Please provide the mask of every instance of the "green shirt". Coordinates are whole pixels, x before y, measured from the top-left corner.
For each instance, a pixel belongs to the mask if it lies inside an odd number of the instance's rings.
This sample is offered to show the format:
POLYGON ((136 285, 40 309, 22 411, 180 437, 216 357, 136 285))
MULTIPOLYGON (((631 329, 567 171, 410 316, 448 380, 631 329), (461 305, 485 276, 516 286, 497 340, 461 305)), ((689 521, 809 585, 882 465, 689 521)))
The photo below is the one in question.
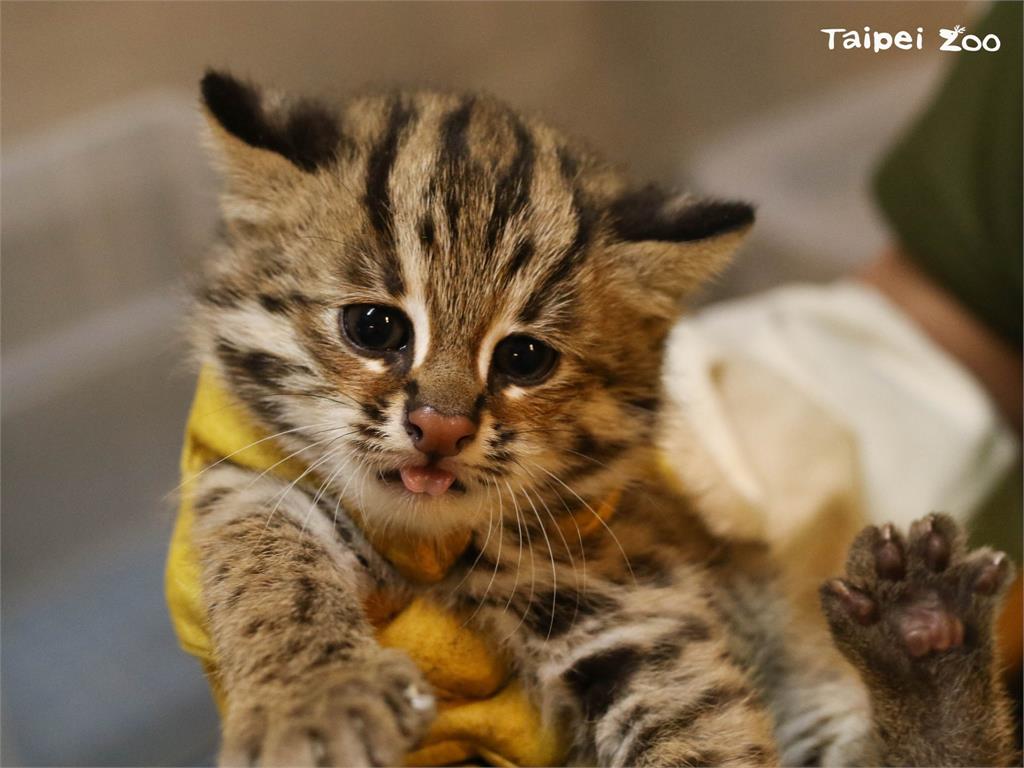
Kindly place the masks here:
POLYGON ((975 28, 968 27, 967 32, 981 38, 992 32, 1001 39, 1000 50, 940 54, 954 58, 953 67, 929 107, 885 156, 874 178, 876 199, 905 253, 991 329, 1015 348, 1021 348, 1022 332, 1022 5, 1017 2, 998 2, 975 28))

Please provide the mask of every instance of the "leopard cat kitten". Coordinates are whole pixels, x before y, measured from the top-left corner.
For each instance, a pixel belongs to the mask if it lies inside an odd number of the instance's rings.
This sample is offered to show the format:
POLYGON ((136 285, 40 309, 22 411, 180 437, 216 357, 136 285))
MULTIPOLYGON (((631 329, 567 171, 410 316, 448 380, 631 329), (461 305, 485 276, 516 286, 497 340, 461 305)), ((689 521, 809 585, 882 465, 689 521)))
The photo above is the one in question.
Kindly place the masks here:
POLYGON ((992 653, 992 607, 1010 572, 1004 558, 988 552, 968 554, 950 520, 930 517, 909 535, 870 528, 855 544, 847 577, 823 588, 823 602, 839 648, 862 674, 863 684, 836 674, 830 639, 795 632, 772 585, 773 564, 760 548, 716 540, 652 472, 666 338, 686 294, 723 266, 754 220, 744 203, 697 199, 633 185, 624 175, 546 125, 487 97, 405 91, 357 98, 336 109, 263 91, 213 71, 201 85, 212 145, 225 178, 222 233, 197 285, 193 328, 198 356, 286 453, 298 457, 317 480, 309 488, 221 461, 196 479, 194 536, 220 678, 228 696, 221 762, 253 764, 395 764, 416 744, 433 711, 419 672, 404 655, 378 647, 362 601, 372 589, 426 595, 463 615, 502 651, 544 715, 571 736, 570 762, 609 765, 700 765, 993 762, 1009 760, 1006 705, 997 690, 992 653), (436 544, 464 534, 468 545, 439 584, 426 586, 405 579, 363 535, 374 531, 436 544), (611 499, 616 512, 586 537, 561 524, 590 516, 611 499))

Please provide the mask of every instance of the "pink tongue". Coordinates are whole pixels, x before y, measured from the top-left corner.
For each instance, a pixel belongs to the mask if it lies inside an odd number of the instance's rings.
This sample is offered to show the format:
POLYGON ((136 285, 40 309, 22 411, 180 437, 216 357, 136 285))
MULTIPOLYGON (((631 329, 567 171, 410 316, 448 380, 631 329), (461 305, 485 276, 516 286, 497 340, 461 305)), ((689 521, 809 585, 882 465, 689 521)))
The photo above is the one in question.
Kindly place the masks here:
POLYGON ((446 492, 454 480, 454 476, 451 472, 438 468, 420 466, 416 467, 403 467, 400 472, 403 483, 408 490, 415 493, 427 493, 432 496, 438 496, 446 492))

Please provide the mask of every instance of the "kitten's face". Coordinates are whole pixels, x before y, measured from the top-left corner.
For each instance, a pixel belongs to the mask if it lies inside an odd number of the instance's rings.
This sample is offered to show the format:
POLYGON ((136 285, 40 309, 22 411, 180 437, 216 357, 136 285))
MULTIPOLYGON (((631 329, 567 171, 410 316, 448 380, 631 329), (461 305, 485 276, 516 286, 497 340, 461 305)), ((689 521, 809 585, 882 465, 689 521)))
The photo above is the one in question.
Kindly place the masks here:
POLYGON ((487 99, 425 93, 363 98, 336 115, 308 103, 291 107, 218 74, 204 79, 205 104, 228 180, 224 204, 225 233, 199 292, 197 318, 201 350, 245 403, 310 469, 315 482, 360 510, 370 524, 438 534, 457 527, 488 525, 500 515, 557 516, 599 499, 629 481, 652 443, 659 399, 662 347, 682 293, 723 262, 753 218, 746 205, 676 201, 652 190, 631 192, 622 178, 547 128, 487 99))

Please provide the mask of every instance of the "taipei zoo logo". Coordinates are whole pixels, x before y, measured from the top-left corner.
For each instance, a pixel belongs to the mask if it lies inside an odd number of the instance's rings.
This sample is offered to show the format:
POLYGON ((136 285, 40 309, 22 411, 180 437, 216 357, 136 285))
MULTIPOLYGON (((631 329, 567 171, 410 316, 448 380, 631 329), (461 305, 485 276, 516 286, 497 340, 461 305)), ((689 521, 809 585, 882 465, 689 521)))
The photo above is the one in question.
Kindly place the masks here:
MULTIPOLYGON (((875 53, 891 49, 906 50, 924 50, 925 33, 922 27, 916 27, 916 33, 903 30, 894 33, 876 30, 866 26, 863 31, 843 28, 827 28, 819 30, 828 37, 828 50, 835 50, 840 47, 845 50, 867 50, 875 53)), ((996 34, 988 34, 981 38, 975 35, 967 34, 965 26, 957 25, 952 29, 940 28, 937 33, 940 40, 939 51, 954 52, 994 52, 1000 50, 1001 42, 996 34)))

